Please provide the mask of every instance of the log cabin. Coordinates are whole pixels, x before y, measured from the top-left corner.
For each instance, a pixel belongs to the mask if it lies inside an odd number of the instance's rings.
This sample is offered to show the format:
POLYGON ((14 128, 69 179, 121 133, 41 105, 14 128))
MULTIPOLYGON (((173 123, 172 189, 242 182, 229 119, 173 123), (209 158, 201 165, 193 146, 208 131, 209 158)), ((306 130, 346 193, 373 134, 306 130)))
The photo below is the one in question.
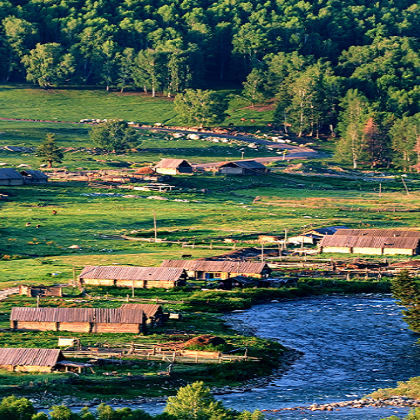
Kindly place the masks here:
POLYGON ((162 159, 154 168, 157 174, 163 174, 170 175, 185 174, 192 174, 193 170, 192 166, 184 159, 162 159))
POLYGON ((168 289, 184 285, 187 278, 187 273, 181 268, 143 267, 119 266, 86 266, 78 277, 80 285, 125 287, 136 288, 161 288, 168 289))
POLYGON ((56 308, 42 307, 38 308, 34 307, 14 307, 11 312, 10 321, 11 330, 55 331, 67 331, 85 333, 133 333, 138 334, 147 332, 146 321, 146 316, 142 310, 99 308, 56 308))
POLYGON ((201 260, 164 260, 161 265, 161 267, 172 268, 178 268, 183 269, 187 272, 188 276, 197 280, 221 279, 222 280, 238 276, 257 278, 266 278, 272 271, 265 262, 258 262, 222 261, 215 260, 211 261, 201 260))
POLYGON ((39 296, 41 297, 48 296, 63 297, 62 286, 47 286, 41 285, 35 286, 19 285, 19 294, 24 295, 30 297, 35 297, 39 296))
POLYGON ((0 368, 3 369, 14 372, 36 372, 49 373, 55 371, 77 371, 78 373, 82 373, 83 368, 90 367, 92 366, 90 364, 75 362, 66 360, 61 350, 57 349, 23 348, 0 348, 0 368))

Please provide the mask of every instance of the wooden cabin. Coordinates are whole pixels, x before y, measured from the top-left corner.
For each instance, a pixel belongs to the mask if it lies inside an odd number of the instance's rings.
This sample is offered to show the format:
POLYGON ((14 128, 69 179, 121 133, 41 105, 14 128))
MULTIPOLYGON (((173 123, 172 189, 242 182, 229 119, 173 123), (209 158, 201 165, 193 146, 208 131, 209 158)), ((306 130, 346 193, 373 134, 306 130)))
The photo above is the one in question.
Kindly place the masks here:
POLYGON ((319 244, 320 252, 348 253, 355 254, 384 255, 408 255, 413 256, 419 254, 420 246, 420 231, 397 230, 383 229, 338 229, 335 234, 325 236, 319 244))
POLYGON ((81 285, 102 286, 108 286, 138 288, 161 288, 168 289, 184 285, 187 278, 187 273, 182 268, 142 267, 120 266, 86 266, 78 277, 81 285))
POLYGON ((23 348, 0 348, 0 368, 3 369, 14 372, 36 372, 49 373, 55 371, 77 371, 78 373, 82 373, 82 369, 91 366, 90 364, 75 362, 66 360, 61 350, 57 349, 23 348))
POLYGON ((226 175, 256 175, 268 172, 267 171, 267 168, 262 164, 256 161, 252 160, 241 160, 239 161, 232 161, 220 164, 217 168, 218 173, 226 175))
POLYGON ((126 303, 121 306, 121 309, 141 310, 144 312, 148 326, 152 327, 156 326, 160 326, 164 325, 164 315, 163 310, 161 305, 155 304, 134 304, 126 303))
POLYGON ((162 159, 154 168, 157 173, 162 174, 172 175, 183 174, 190 174, 194 171, 192 167, 186 160, 180 159, 162 159))
POLYGON ((191 278, 203 280, 214 279, 227 279, 233 277, 239 276, 257 278, 266 278, 272 271, 265 262, 254 262, 224 261, 212 260, 214 261, 198 260, 164 260, 160 267, 184 269, 191 278))
POLYGON ((44 285, 35 286, 19 285, 19 294, 24 295, 30 297, 35 297, 39 296, 42 297, 47 296, 51 296, 62 297, 63 295, 61 286, 42 286, 44 285))
POLYGON ((0 168, 0 186, 19 186, 24 184, 24 177, 18 172, 15 169, 11 168, 0 168))
POLYGON ((43 307, 39 308, 33 307, 13 307, 10 318, 11 326, 13 330, 57 331, 65 331, 91 333, 146 333, 146 318, 143 310, 100 308, 55 308, 43 307))
POLYGON ((36 170, 27 169, 27 170, 22 171, 19 173, 23 176, 25 185, 26 184, 46 184, 48 181, 48 176, 44 173, 40 171, 36 170))

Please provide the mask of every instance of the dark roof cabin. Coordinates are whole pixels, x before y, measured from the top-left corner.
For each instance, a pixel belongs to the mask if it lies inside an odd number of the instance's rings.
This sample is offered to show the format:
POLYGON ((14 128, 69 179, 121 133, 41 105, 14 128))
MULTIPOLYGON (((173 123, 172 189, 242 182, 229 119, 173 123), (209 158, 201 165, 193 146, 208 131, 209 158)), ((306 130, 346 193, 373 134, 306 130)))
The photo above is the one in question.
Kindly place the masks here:
POLYGON ((89 332, 90 333, 137 333, 146 332, 146 318, 143 310, 100 308, 53 308, 43 307, 39 308, 31 307, 13 307, 10 318, 12 329, 17 330, 54 331, 89 332))
POLYGON ((164 260, 161 265, 161 267, 180 268, 185 270, 190 277, 197 279, 226 279, 232 277, 239 276, 259 278, 264 278, 270 274, 271 270, 265 262, 257 262, 221 261, 214 260, 212 261, 200 260, 164 260))
POLYGON ((28 169, 20 172, 24 179, 24 183, 27 184, 44 184, 48 182, 48 176, 44 173, 40 171, 28 169))
POLYGON ((243 160, 239 161, 234 161, 223 163, 218 166, 218 171, 220 174, 233 175, 254 175, 263 173, 267 172, 267 168, 262 164, 256 161, 252 160, 243 160))
POLYGON ((357 254, 384 255, 395 255, 400 254, 413 256, 419 253, 420 243, 420 231, 415 231, 368 229, 338 229, 334 235, 326 235, 319 244, 321 252, 352 253, 357 254))
POLYGON ((45 373, 59 370, 70 371, 77 370, 80 374, 83 367, 90 367, 90 364, 74 362, 66 360, 60 349, 21 348, 0 348, 0 368, 16 372, 43 372, 45 373))
POLYGON ((194 171, 192 167, 186 160, 180 159, 162 159, 154 168, 157 173, 162 174, 172 175, 183 174, 190 174, 194 171))
POLYGON ((159 326, 164 324, 164 316, 162 306, 157 304, 134 304, 126 303, 121 306, 121 309, 142 310, 145 314, 148 325, 153 326, 159 326))
POLYGON ((185 281, 187 277, 187 273, 182 268, 141 267, 119 266, 86 266, 78 277, 81 285, 104 286, 129 287, 140 288, 163 288, 167 289, 185 285, 185 281))
POLYGON ((24 177, 18 172, 14 169, 10 168, 0 168, 0 186, 19 186, 24 184, 24 177))

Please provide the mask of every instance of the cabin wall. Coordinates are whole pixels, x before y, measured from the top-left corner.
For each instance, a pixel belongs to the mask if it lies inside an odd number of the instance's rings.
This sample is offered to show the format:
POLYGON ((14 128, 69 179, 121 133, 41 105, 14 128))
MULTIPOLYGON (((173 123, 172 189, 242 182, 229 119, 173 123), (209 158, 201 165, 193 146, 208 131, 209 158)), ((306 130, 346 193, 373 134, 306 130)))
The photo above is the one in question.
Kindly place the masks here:
MULTIPOLYGON (((98 286, 109 286, 124 287, 133 288, 133 280, 129 280, 119 279, 115 280, 103 279, 89 279, 81 278, 81 284, 85 285, 98 286)), ((168 289, 176 287, 178 285, 178 281, 173 280, 169 281, 155 280, 134 280, 134 288, 161 288, 168 289)))
POLYGON ((361 254, 376 255, 382 255, 383 253, 383 249, 381 248, 370 248, 358 247, 354 247, 353 249, 353 253, 361 254))
POLYGON ((11 321, 11 329, 24 330, 47 331, 58 331, 57 326, 58 328, 58 323, 54 322, 45 322, 25 321, 11 321))
POLYGON ((171 168, 155 168, 156 172, 160 174, 170 175, 174 175, 178 174, 178 173, 177 169, 171 168))
POLYGON ((346 247, 339 247, 327 246, 323 246, 325 247, 321 247, 321 252, 338 253, 352 253, 352 248, 346 247))
POLYGON ((92 328, 91 327, 91 323, 87 322, 60 322, 58 326, 58 330, 60 331, 81 332, 81 333, 86 332, 90 332, 92 328))
POLYGON ((115 283, 114 279, 94 279, 80 278, 81 283, 86 285, 97 286, 113 286, 116 284, 115 283))
POLYGON ((142 332, 141 324, 129 324, 115 323, 109 324, 111 323, 98 323, 94 325, 92 332, 101 333, 134 333, 138 334, 138 333, 142 332))
POLYGON ((389 248, 384 248, 383 253, 385 255, 407 255, 411 256, 416 255, 416 250, 411 249, 407 249, 389 248))

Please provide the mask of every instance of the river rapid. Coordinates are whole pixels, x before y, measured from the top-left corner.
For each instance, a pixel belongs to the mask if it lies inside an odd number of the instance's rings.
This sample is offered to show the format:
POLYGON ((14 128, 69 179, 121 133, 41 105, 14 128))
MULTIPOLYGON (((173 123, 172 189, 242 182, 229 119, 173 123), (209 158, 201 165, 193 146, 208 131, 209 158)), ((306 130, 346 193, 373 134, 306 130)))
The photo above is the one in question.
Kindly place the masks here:
MULTIPOLYGON (((398 381, 404 381, 414 376, 420 376, 420 346, 416 342, 419 336, 409 331, 401 318, 401 310, 391 297, 367 296, 344 296, 314 297, 282 302, 258 305, 244 312, 228 314, 226 321, 241 332, 251 331, 256 335, 278 341, 288 347, 304 353, 284 376, 273 379, 266 386, 249 392, 226 395, 221 397, 226 406, 242 410, 266 409, 270 410, 316 403, 322 404, 359 398, 379 388, 394 387, 398 381)), ((288 419, 314 418, 319 419, 380 419, 386 416, 407 414, 408 410, 392 408, 347 408, 330 412, 285 411, 269 415, 275 418, 288 419)))

